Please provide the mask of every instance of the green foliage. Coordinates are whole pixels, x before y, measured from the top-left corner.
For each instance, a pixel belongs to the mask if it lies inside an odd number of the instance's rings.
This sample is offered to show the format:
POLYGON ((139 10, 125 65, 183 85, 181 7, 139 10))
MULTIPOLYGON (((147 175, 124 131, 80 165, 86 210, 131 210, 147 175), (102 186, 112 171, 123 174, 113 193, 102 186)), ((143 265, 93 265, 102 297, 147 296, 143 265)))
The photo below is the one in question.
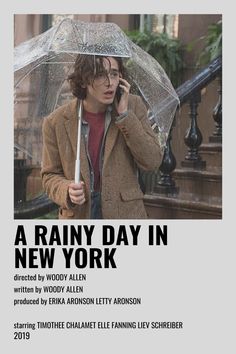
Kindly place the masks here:
POLYGON ((204 48, 199 57, 197 64, 198 66, 205 65, 209 63, 216 58, 221 55, 222 55, 222 22, 221 20, 217 22, 217 23, 209 25, 207 35, 200 38, 200 40, 204 40, 205 44, 204 48))
POLYGON ((157 33, 145 31, 146 32, 132 31, 127 31, 126 33, 132 41, 143 49, 156 59, 163 68, 169 77, 174 87, 176 87, 181 83, 181 79, 184 67, 183 54, 184 50, 183 46, 178 39, 174 39, 169 37, 166 33, 157 33))

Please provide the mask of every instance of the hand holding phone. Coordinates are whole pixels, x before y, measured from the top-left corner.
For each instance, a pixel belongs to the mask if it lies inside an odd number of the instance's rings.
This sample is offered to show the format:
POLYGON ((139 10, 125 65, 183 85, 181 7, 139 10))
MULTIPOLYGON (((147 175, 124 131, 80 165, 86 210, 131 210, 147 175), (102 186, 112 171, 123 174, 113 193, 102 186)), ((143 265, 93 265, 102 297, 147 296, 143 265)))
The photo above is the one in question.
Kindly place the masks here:
POLYGON ((124 79, 120 77, 119 84, 117 87, 116 96, 117 100, 116 104, 117 112, 120 114, 127 112, 128 108, 128 99, 130 88, 130 84, 124 79))
POLYGON ((120 100, 123 93, 123 89, 119 86, 118 85, 116 92, 116 96, 118 104, 120 100))

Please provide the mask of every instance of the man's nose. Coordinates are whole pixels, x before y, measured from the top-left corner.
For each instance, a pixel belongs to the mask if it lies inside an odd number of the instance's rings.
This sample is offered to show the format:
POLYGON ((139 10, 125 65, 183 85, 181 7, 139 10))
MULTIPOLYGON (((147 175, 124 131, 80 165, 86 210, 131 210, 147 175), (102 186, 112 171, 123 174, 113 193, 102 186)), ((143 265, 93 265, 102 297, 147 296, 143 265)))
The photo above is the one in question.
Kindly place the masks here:
POLYGON ((110 75, 108 74, 105 81, 105 85, 109 87, 110 85, 111 87, 111 82, 110 75))

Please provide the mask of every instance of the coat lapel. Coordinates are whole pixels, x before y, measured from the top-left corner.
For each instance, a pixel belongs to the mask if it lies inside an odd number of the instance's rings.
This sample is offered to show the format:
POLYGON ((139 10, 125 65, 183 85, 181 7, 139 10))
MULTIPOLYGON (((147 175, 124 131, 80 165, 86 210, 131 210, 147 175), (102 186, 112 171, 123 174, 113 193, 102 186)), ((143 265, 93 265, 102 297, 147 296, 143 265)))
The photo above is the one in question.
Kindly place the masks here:
MULTIPOLYGON (((76 159, 77 146, 78 126, 78 114, 77 109, 79 101, 76 99, 70 102, 67 106, 64 113, 65 121, 65 128, 72 147, 74 162, 76 159)), ((82 138, 81 137, 80 160, 80 172, 84 180, 85 181, 89 181, 90 177, 89 176, 89 167, 85 149, 84 139, 82 138)))
POLYGON ((74 159, 76 158, 77 140, 78 126, 77 107, 77 100, 73 100, 67 105, 65 110, 64 113, 65 123, 65 127, 68 137, 69 140, 72 146, 73 153, 74 155, 74 159))
POLYGON ((105 166, 107 162, 111 152, 115 144, 119 131, 115 123, 115 119, 116 113, 114 110, 111 113, 111 122, 107 132, 107 134, 105 142, 104 157, 104 166, 105 166))

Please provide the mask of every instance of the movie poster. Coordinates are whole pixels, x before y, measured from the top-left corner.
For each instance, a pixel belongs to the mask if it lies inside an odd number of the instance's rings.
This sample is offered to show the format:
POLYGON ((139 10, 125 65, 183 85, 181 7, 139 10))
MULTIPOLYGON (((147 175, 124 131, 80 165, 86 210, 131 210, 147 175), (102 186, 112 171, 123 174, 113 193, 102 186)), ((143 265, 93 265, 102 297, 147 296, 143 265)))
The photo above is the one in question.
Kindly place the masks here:
MULTIPOLYGON (((226 123, 223 130, 228 143, 224 144, 223 187, 223 196, 215 194, 221 187, 215 184, 212 188, 212 205, 207 209, 211 216, 205 217, 199 212, 199 217, 188 218, 189 212, 196 213, 192 203, 183 208, 183 214, 177 212, 176 217, 171 217, 174 199, 164 215, 162 203, 155 215, 152 196, 146 201, 150 215, 149 219, 120 219, 78 220, 58 219, 54 210, 50 208, 47 219, 30 213, 33 204, 28 203, 23 215, 16 207, 16 198, 24 198, 24 192, 28 191, 28 200, 36 200, 42 206, 35 191, 40 183, 34 168, 39 169, 41 152, 36 149, 41 137, 35 133, 40 122, 29 123, 29 118, 35 111, 29 110, 31 99, 40 102, 41 112, 49 102, 40 101, 40 97, 45 95, 44 89, 40 91, 35 90, 38 78, 35 74, 35 85, 26 80, 23 87, 24 96, 21 101, 15 95, 13 67, 13 43, 18 39, 37 32, 40 21, 44 21, 43 27, 47 29, 49 17, 39 17, 44 14, 54 14, 54 21, 60 21, 63 16, 74 19, 72 14, 80 14, 87 19, 92 14, 94 22, 129 14, 134 26, 159 26, 174 31, 179 24, 181 13, 189 16, 202 13, 202 21, 198 18, 199 26, 204 25, 204 15, 223 16, 224 26, 230 12, 221 8, 216 10, 205 2, 205 8, 191 9, 190 4, 181 2, 176 6, 159 5, 149 0, 149 8, 134 8, 122 3, 107 6, 106 2, 90 3, 54 4, 55 8, 46 3, 30 6, 24 2, 20 5, 15 3, 1 18, 2 75, 4 79, 1 88, 4 110, 1 133, 2 169, 2 251, 1 332, 3 352, 24 354, 75 351, 89 353, 144 353, 234 353, 232 315, 234 304, 233 249, 232 205, 228 199, 229 188, 234 185, 232 179, 234 166, 228 167, 231 143, 229 127, 226 123), (28 184, 16 185, 16 171, 24 171, 28 184), (214 201, 224 200, 222 216, 220 208, 213 214, 214 201), (28 171, 24 160, 28 159, 33 163, 28 171), (21 16, 22 22, 16 26, 15 15, 21 16), (36 139, 29 144, 25 142, 32 135, 36 139), (151 22, 150 14, 160 14, 151 22), (32 188, 32 196, 29 191, 29 183, 32 188), (16 121, 16 110, 20 118, 16 121)), ((224 102, 229 101, 230 94, 225 84, 224 91, 224 102)), ((218 103, 220 93, 219 80, 216 85, 218 103)), ((226 25, 224 41, 227 48, 227 26, 226 25)), ((207 88, 201 91, 202 101, 207 92, 207 88)), ((192 32, 196 30, 197 23, 193 22, 192 32)), ((36 58, 35 70, 41 64, 36 58)), ((177 120, 176 129, 180 130, 181 125, 177 120)), ((28 54, 32 57, 40 48, 28 54)), ((199 114, 193 108, 192 116, 199 114)), ((227 117, 233 116, 233 109, 227 117)), ((87 43, 83 37, 83 46, 87 43)), ((228 68, 224 77, 228 77, 228 68)), ((65 100, 67 91, 63 91, 65 100)), ((200 116, 204 109, 200 108, 200 116)))

